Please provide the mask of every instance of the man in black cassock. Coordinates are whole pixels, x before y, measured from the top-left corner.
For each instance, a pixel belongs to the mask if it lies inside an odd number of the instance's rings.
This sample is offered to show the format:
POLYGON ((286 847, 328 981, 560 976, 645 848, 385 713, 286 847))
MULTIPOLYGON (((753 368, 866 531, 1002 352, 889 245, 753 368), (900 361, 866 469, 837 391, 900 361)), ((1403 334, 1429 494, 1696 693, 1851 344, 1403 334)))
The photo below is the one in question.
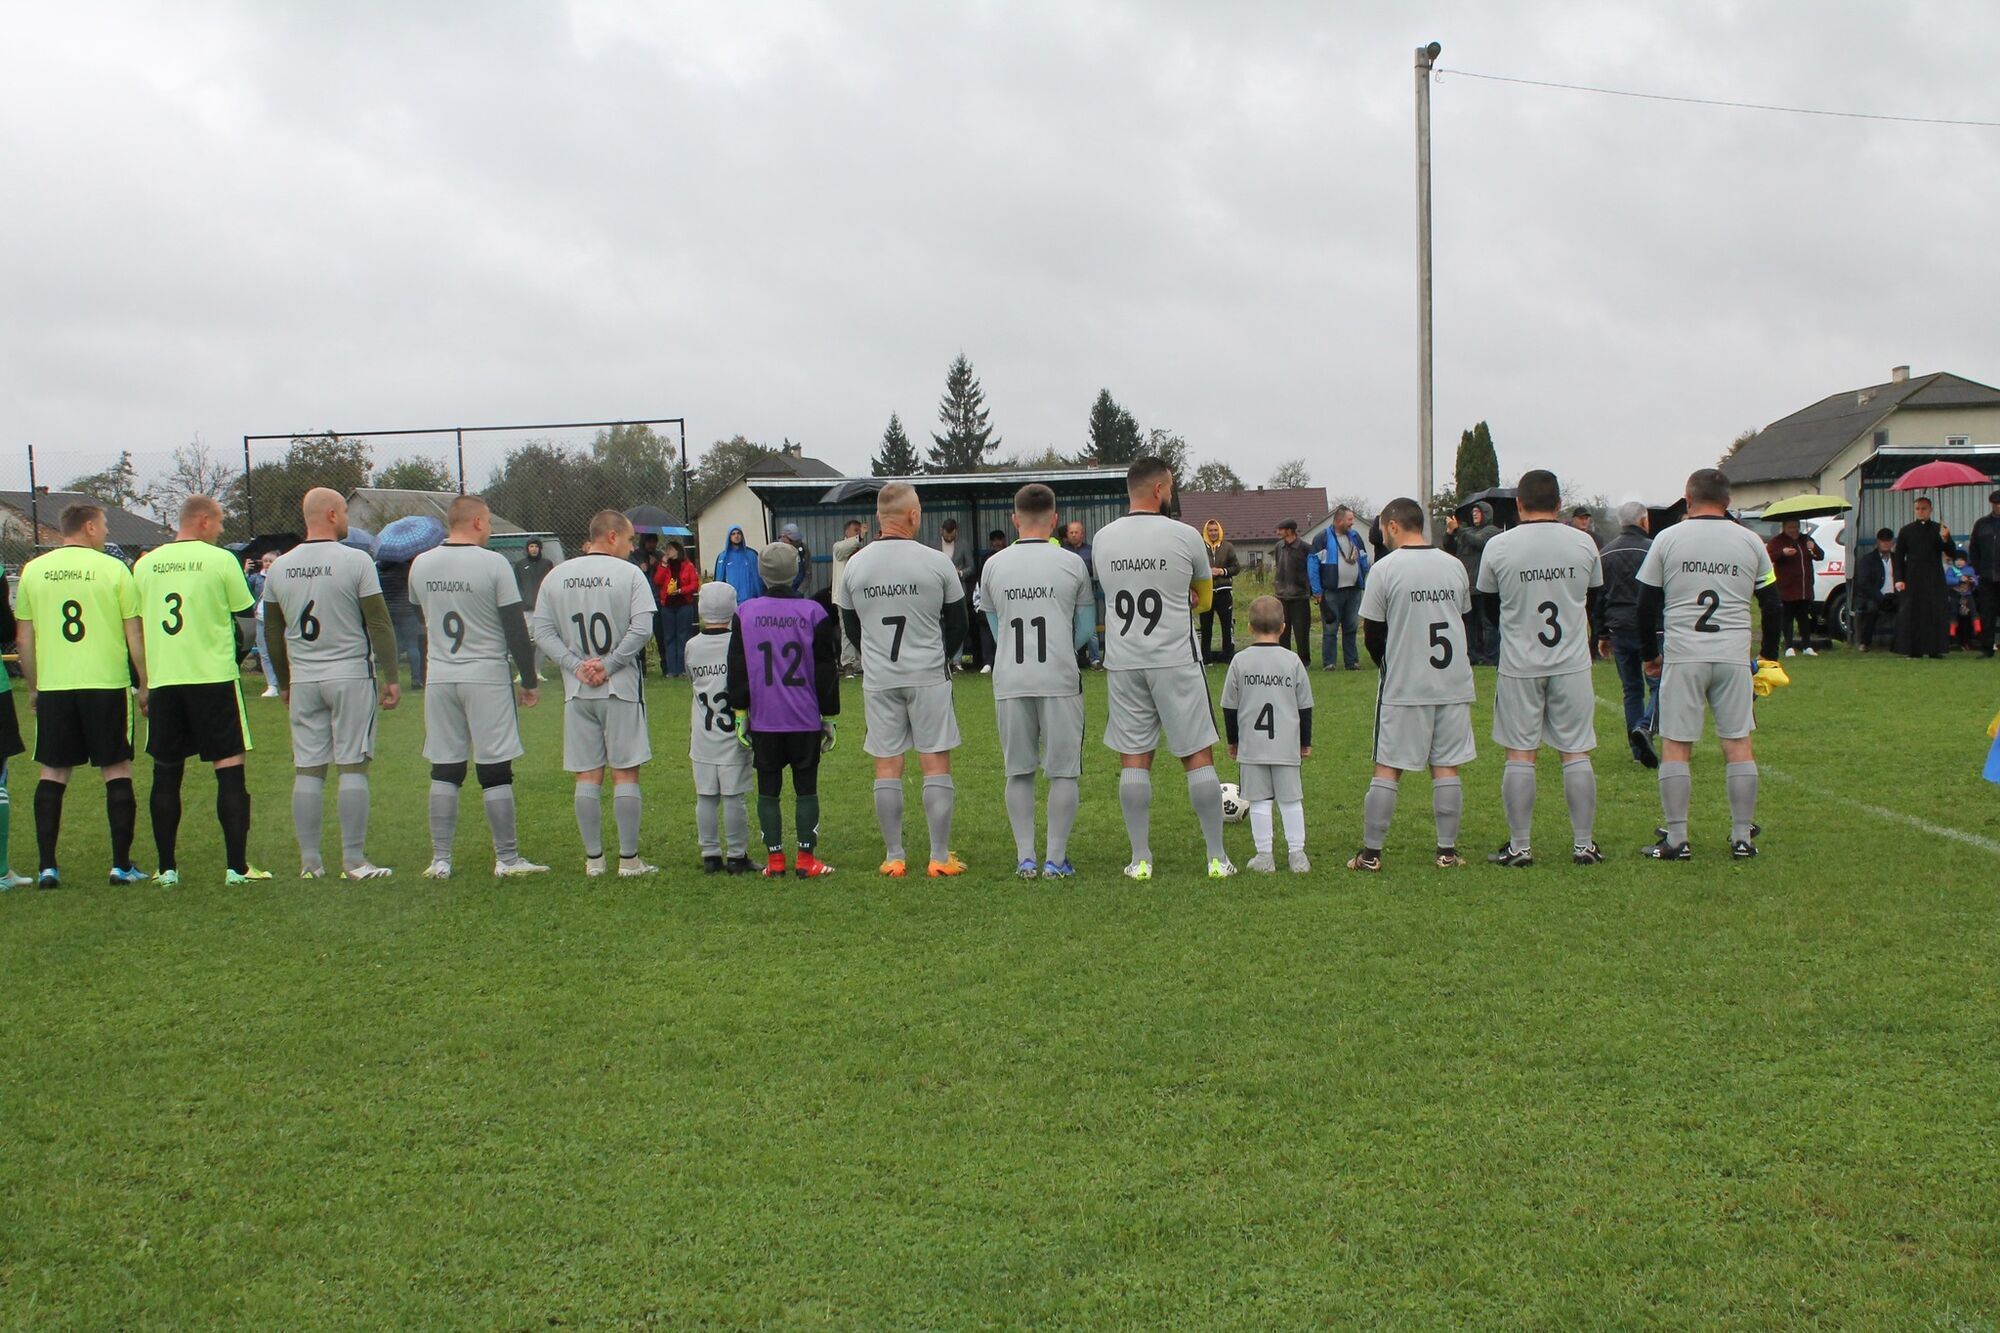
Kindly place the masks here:
POLYGON ((1900 603, 1894 650, 1909 657, 1943 658, 1950 645, 1944 564, 1958 553, 1948 531, 1932 519, 1932 501, 1920 496, 1914 503, 1916 517, 1897 534, 1892 558, 1895 587, 1900 603))

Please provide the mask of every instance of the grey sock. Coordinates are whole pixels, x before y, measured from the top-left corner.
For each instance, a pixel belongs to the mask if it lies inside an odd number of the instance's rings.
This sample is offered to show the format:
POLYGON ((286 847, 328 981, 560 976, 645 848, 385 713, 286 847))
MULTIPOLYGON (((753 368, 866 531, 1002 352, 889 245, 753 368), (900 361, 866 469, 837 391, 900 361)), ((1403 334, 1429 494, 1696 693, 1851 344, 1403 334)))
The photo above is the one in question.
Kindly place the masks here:
POLYGON ((722 855, 720 839, 720 805, 722 798, 718 796, 697 794, 697 824, 699 849, 703 856, 718 856, 722 855))
POLYGON ((366 860, 365 843, 370 814, 371 795, 368 775, 362 772, 345 772, 340 775, 337 793, 337 809, 341 832, 343 868, 362 865, 366 860))
POLYGON ((1752 836, 1751 830, 1754 823, 1759 784, 1759 771, 1754 761, 1729 762, 1724 770, 1732 823, 1732 841, 1749 841, 1752 836))
POLYGON ((874 798, 876 814, 885 849, 885 861, 905 860, 902 828, 904 805, 904 788, 900 778, 877 778, 874 784, 874 798))
POLYGON ((482 790, 483 803, 497 862, 510 862, 518 858, 516 831, 516 809, 512 784, 507 784, 482 790))
POLYGON ((747 856, 749 830, 747 794, 738 794, 722 798, 722 808, 725 836, 724 843, 727 855, 736 858, 747 856))
POLYGON ((299 773, 295 777, 292 798, 293 817, 303 868, 323 868, 321 845, 323 818, 323 803, 324 777, 299 773))
POLYGON ((642 808, 641 786, 636 782, 614 783, 613 810, 620 859, 633 859, 638 856, 642 808))
POLYGON ((1531 851, 1532 823, 1536 797, 1536 765, 1531 761, 1510 760, 1505 763, 1501 787, 1503 810, 1508 828, 1511 848, 1516 851, 1531 851))
POLYGON ((1574 845, 1580 847, 1594 844, 1594 821, 1597 804, 1597 783, 1592 762, 1587 756, 1564 762, 1562 773, 1565 798, 1571 817, 1574 845))
POLYGON ((1203 834, 1208 860, 1227 859, 1223 838, 1223 817, 1220 778, 1211 764, 1186 771, 1188 792, 1203 834))
POLYGON ((433 848, 433 859, 447 861, 451 859, 454 842, 459 800, 459 786, 433 779, 429 797, 429 819, 433 848))
POLYGON ((1050 778, 1048 791, 1047 844, 1046 860, 1058 864, 1068 861, 1067 845, 1080 802, 1078 778, 1050 778))
POLYGON ((1377 777, 1372 779, 1364 798, 1363 817, 1363 845, 1365 849, 1378 852, 1382 849, 1395 812, 1399 791, 1399 784, 1388 779, 1377 777))
POLYGON ((1462 813, 1463 797, 1461 780, 1455 777, 1433 779, 1433 808, 1438 847, 1456 848, 1462 813))
POLYGON ((1150 806, 1152 797, 1150 771, 1142 768, 1123 768, 1119 785, 1119 797, 1131 847, 1132 864, 1151 861, 1150 838, 1150 806))
POLYGON ((928 828, 931 860, 942 862, 949 859, 955 792, 952 776, 947 773, 924 776, 922 787, 922 803, 928 828))
POLYGON ((1035 778, 1033 774, 1011 775, 1006 776, 1004 792, 1006 809, 1016 844, 1017 861, 1033 859, 1035 847, 1035 778))
POLYGON ((1658 771, 1659 789, 1667 842, 1671 845, 1681 845, 1687 842, 1687 829, 1691 797, 1691 778, 1689 766, 1686 762, 1662 761, 1658 771))
POLYGON ((575 817, 586 858, 594 859, 603 856, 602 819, 602 784, 577 782, 574 789, 573 804, 575 817))

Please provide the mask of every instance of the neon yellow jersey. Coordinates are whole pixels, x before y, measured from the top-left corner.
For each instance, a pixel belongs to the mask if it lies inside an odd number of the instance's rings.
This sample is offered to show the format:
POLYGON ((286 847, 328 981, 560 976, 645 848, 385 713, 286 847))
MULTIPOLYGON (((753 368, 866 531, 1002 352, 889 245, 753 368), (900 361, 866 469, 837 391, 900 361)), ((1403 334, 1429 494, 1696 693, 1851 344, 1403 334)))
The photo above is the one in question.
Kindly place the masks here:
POLYGON ((159 547, 138 559, 133 568, 144 632, 149 686, 164 686, 229 682, 240 678, 233 616, 250 610, 254 603, 239 560, 232 553, 205 542, 182 540, 159 547))
POLYGON ((130 571, 116 558, 85 546, 63 546, 29 561, 20 574, 16 614, 19 621, 33 625, 38 689, 46 691, 125 688, 132 683, 123 622, 139 615, 137 589, 130 571))

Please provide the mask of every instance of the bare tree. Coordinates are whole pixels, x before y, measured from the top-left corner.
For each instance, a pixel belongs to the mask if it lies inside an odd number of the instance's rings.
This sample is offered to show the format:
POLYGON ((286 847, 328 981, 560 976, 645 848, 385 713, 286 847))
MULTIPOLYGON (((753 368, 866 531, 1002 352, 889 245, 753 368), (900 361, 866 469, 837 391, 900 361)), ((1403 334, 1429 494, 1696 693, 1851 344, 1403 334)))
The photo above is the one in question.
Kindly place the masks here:
POLYGON ((1292 489, 1309 487, 1311 483, 1310 470, 1305 460, 1300 458, 1284 461, 1272 472, 1268 485, 1274 489, 1292 489))
POLYGON ((188 497, 196 494, 220 498, 239 474, 240 468, 211 449, 197 435, 190 443, 172 450, 172 465, 165 474, 147 484, 138 498, 162 523, 171 526, 177 521, 180 507, 188 497))

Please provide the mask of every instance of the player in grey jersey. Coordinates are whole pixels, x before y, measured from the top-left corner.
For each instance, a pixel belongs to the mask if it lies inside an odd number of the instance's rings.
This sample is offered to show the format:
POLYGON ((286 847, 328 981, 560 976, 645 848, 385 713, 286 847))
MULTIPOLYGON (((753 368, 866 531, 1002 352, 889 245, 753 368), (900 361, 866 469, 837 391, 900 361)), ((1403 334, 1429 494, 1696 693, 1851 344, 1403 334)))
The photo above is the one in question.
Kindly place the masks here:
POLYGON ((969 626, 967 600, 955 566, 943 553, 914 539, 922 517, 916 490, 906 482, 890 482, 876 495, 880 538, 851 557, 844 572, 843 632, 857 643, 862 653, 866 751, 875 759, 874 801, 886 851, 880 873, 896 878, 907 874, 902 833, 905 752, 916 749, 923 778, 922 800, 929 834, 929 876, 957 876, 967 868, 949 847, 955 797, 950 753, 959 743, 947 663, 956 660, 969 626))
POLYGON ((655 627, 657 601, 649 578, 628 559, 634 543, 633 524, 622 512, 607 508, 592 516, 583 553, 550 570, 541 585, 531 624, 536 645, 562 670, 565 690, 564 767, 576 776, 573 805, 585 855, 585 875, 596 877, 606 873, 602 789, 606 768, 612 773, 614 821, 620 877, 646 876, 658 870, 638 855, 642 805, 639 770, 651 757, 640 657, 655 627))
POLYGON ((1752 532, 1728 518, 1729 483, 1719 470, 1702 468, 1689 476, 1686 487, 1687 519, 1664 530, 1654 541, 1638 571, 1640 643, 1653 644, 1664 620, 1664 669, 1658 656, 1646 664, 1647 674, 1661 677, 1657 730, 1663 741, 1658 777, 1664 824, 1659 841, 1643 851, 1651 860, 1690 860, 1687 827, 1691 798, 1690 754, 1703 729, 1704 708, 1711 714, 1725 761, 1725 779, 1732 823, 1730 850, 1736 860, 1757 855, 1755 813, 1759 779, 1750 736, 1754 728, 1750 626, 1753 600, 1763 608, 1761 657, 1776 659, 1782 610, 1767 549, 1752 532))
POLYGON ((409 567, 409 594, 423 615, 429 650, 425 702, 425 755, 432 763, 429 815, 434 854, 425 878, 449 879, 460 792, 470 764, 475 766, 495 852, 495 876, 504 877, 544 872, 548 869, 519 855, 511 764, 523 754, 514 706, 533 707, 538 699, 534 649, 511 563, 486 547, 491 531, 491 511, 481 497, 462 494, 447 509, 448 541, 418 556, 409 567), (520 674, 518 693, 508 661, 511 654, 520 674))
POLYGON ((1150 843, 1151 765, 1162 735, 1185 769, 1189 796, 1204 836, 1209 877, 1221 878, 1237 873, 1224 848, 1221 786, 1213 766, 1213 748, 1217 738, 1207 686, 1194 635, 1195 615, 1211 607, 1212 583, 1208 551, 1197 530, 1162 513, 1174 484, 1166 461, 1149 454, 1128 467, 1127 491, 1132 511, 1098 531, 1093 559, 1107 608, 1104 657, 1108 706, 1105 744, 1121 753, 1120 801, 1132 850, 1125 874, 1138 881, 1152 878, 1150 843))
POLYGON ((1592 835, 1598 790, 1590 756, 1596 745, 1590 643, 1596 639, 1597 593, 1603 582, 1600 556, 1590 535, 1562 521, 1559 481, 1552 472, 1536 469, 1523 474, 1516 489, 1521 524, 1488 540, 1480 561, 1477 592, 1487 624, 1497 625, 1500 642, 1492 737, 1508 754, 1500 788, 1510 839, 1487 859, 1494 864, 1523 868, 1532 864, 1531 834, 1536 794, 1536 755, 1545 741, 1561 754, 1564 791, 1571 819, 1573 863, 1587 865, 1603 861, 1592 835))
POLYGON ((369 769, 378 709, 395 709, 400 697, 393 630, 373 559, 359 549, 342 544, 349 530, 345 498, 330 488, 313 488, 302 501, 306 541, 278 559, 267 573, 264 596, 266 643, 290 718, 295 769, 292 808, 303 878, 320 879, 325 872, 321 848, 325 783, 329 765, 338 770, 337 804, 344 879, 366 880, 390 876, 392 870, 370 863, 365 848, 370 811, 369 769))
POLYGON ((1078 806, 1084 715, 1077 654, 1095 635, 1095 608, 1089 574, 1080 556, 1050 541, 1056 518, 1056 498, 1048 486, 1032 483, 1017 490, 1012 515, 1020 540, 988 558, 978 585, 995 646, 992 683, 1005 775, 1005 802, 1016 845, 1018 878, 1067 878, 1075 874, 1067 844, 1078 806), (1048 776, 1047 856, 1039 864, 1035 856, 1035 772, 1038 764, 1048 776))
POLYGON ((753 761, 749 748, 740 743, 727 689, 728 660, 734 635, 732 625, 738 606, 735 590, 725 581, 704 584, 697 599, 701 630, 686 644, 686 660, 692 687, 689 750, 697 799, 697 834, 705 873, 749 874, 754 868, 748 857, 748 796, 753 780, 753 761))
POLYGON ((1247 614, 1254 642, 1233 656, 1225 674, 1222 701, 1229 752, 1238 761, 1243 795, 1248 802, 1255 854, 1247 867, 1258 873, 1276 873, 1272 850, 1272 807, 1275 802, 1285 827, 1290 871, 1307 874, 1311 868, 1306 852, 1301 761, 1311 754, 1313 699, 1308 669, 1298 654, 1280 642, 1287 623, 1282 601, 1266 594, 1253 600, 1247 614))
POLYGON ((1430 769, 1438 867, 1464 866, 1455 846, 1464 803, 1458 769, 1476 756, 1469 714, 1475 691, 1462 623, 1471 601, 1463 564, 1425 542, 1423 511, 1413 499, 1399 498, 1384 506, 1378 522, 1390 550, 1372 569, 1361 607, 1365 643, 1381 666, 1376 718, 1374 775, 1364 799, 1362 848, 1347 864, 1358 871, 1380 871, 1384 841, 1393 818, 1402 773, 1430 769))

